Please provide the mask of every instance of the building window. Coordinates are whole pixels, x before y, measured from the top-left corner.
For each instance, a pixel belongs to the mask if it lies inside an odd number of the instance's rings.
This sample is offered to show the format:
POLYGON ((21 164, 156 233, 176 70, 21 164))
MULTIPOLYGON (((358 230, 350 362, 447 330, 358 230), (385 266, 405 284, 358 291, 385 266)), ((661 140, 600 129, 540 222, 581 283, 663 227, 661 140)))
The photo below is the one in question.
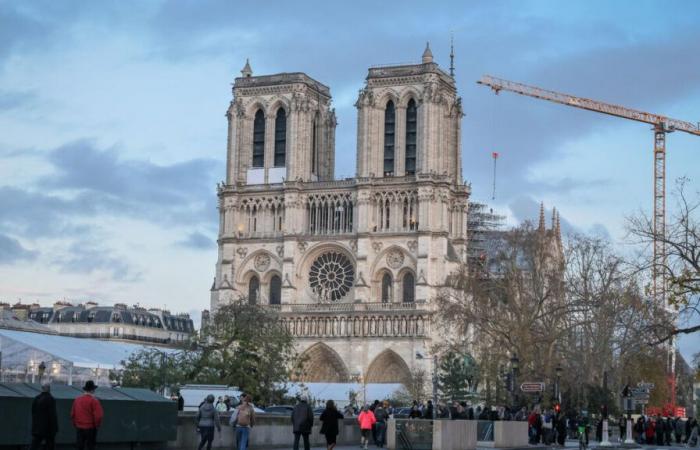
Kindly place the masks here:
POLYGON ((279 108, 275 122, 275 136, 274 159, 274 167, 284 167, 286 163, 286 113, 283 108, 279 108))
POLYGON ((277 305, 281 304, 281 280, 279 276, 273 275, 270 280, 269 293, 269 304, 273 305, 277 305))
POLYGON ((265 117, 262 110, 258 110, 255 115, 253 129, 253 149, 252 166, 257 168, 264 167, 264 151, 265 129, 265 117))
POLYGON ((385 273, 382 278, 381 287, 381 299, 382 303, 388 303, 392 301, 391 297, 392 297, 391 293, 392 287, 392 278, 389 273, 385 273))
POLYGON ((318 129, 318 122, 319 118, 317 113, 314 118, 312 129, 312 174, 318 174, 318 148, 317 150, 318 143, 317 139, 318 129))
POLYGON ((407 272, 403 278, 403 303, 415 302, 415 279, 413 273, 407 272))
POLYGON ((344 254, 332 251, 320 255, 312 264, 309 274, 309 283, 312 290, 318 297, 320 301, 337 301, 344 297, 350 290, 354 283, 354 278, 355 274, 353 265, 350 261, 344 254))
POLYGON ((414 175, 416 171, 417 135, 417 109, 415 101, 412 98, 408 103, 406 111, 406 140, 405 163, 405 171, 406 175, 414 175))
POLYGON ((393 101, 389 101, 386 107, 384 119, 384 176, 393 176, 394 172, 394 164, 395 120, 395 109, 393 101))
POLYGON ((259 291, 260 285, 259 278, 255 275, 250 278, 249 282, 248 293, 248 300, 249 304, 256 304, 259 297, 259 291))

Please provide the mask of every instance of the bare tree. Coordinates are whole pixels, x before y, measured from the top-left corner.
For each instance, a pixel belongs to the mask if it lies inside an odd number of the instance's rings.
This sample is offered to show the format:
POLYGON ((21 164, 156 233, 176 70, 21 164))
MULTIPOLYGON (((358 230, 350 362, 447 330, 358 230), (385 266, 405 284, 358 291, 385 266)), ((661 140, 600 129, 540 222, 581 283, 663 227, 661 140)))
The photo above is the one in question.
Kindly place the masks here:
POLYGON ((668 304, 678 312, 678 324, 672 316, 660 315, 658 321, 648 329, 654 338, 650 344, 658 344, 669 340, 675 335, 692 333, 700 331, 700 325, 691 324, 700 317, 700 194, 696 193, 690 198, 687 193, 688 178, 682 178, 677 181, 677 185, 674 195, 676 207, 666 227, 665 233, 655 233, 652 218, 642 212, 627 219, 628 232, 634 242, 644 244, 647 250, 652 246, 655 240, 662 242, 666 250, 666 257, 647 258, 636 268, 641 271, 647 271, 655 266, 662 270, 667 281, 666 293, 668 304), (681 322, 686 326, 678 326, 681 322))

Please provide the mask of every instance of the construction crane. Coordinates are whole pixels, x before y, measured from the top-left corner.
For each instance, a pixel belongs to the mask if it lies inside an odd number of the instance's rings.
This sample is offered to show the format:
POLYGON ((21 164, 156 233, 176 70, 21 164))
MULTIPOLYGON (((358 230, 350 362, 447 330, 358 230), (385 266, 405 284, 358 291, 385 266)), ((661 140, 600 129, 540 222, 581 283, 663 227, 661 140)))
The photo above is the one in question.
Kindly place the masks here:
POLYGON ((654 299, 666 308, 665 285, 665 274, 663 269, 665 265, 666 257, 664 242, 657 237, 665 235, 665 176, 666 134, 675 131, 681 131, 695 135, 700 136, 700 125, 684 121, 632 109, 621 106, 561 93, 494 77, 485 75, 476 83, 491 87, 497 94, 502 90, 578 108, 601 113, 649 124, 653 125, 654 139, 653 155, 654 159, 654 201, 653 222, 654 242, 653 246, 654 256, 652 281, 654 299))
MULTIPOLYGON (((652 276, 652 285, 654 300, 661 306, 669 310, 666 300, 666 285, 665 272, 666 254, 664 240, 658 238, 665 236, 665 206, 666 194, 665 190, 666 182, 665 166, 666 150, 666 134, 675 131, 680 131, 695 135, 700 137, 700 125, 659 115, 649 113, 607 103, 548 90, 524 84, 485 75, 476 83, 491 87, 497 94, 502 90, 578 108, 610 115, 640 122, 652 124, 654 135, 653 157, 654 163, 653 253, 652 276)), ((675 344, 672 339, 670 346, 669 372, 671 380, 672 404, 675 410, 675 344)))

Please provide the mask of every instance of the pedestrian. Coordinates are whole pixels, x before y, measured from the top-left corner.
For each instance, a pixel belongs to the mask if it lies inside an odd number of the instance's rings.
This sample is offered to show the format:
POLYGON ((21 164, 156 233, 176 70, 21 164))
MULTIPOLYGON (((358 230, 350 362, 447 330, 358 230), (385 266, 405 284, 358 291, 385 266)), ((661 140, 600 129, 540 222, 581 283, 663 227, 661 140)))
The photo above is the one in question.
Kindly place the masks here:
POLYGON ((207 450, 211 449, 214 436, 214 428, 220 433, 221 432, 220 423, 220 419, 217 408, 214 405, 214 396, 209 394, 200 408, 196 416, 196 424, 201 436, 200 442, 198 448, 200 450, 206 445, 207 450))
POLYGON ((414 400, 411 407, 409 415, 409 419, 413 419, 420 418, 421 414, 419 406, 417 401, 415 400, 414 400))
POLYGON ((689 418, 687 422, 688 423, 686 428, 687 432, 687 439, 686 443, 687 447, 691 447, 700 446, 699 429, 697 420, 693 418, 689 418))
POLYGON ((669 416, 670 417, 666 417, 666 419, 664 422, 664 437, 665 445, 670 446, 672 443, 672 436, 674 427, 673 424, 671 417, 669 416))
POLYGON ((255 423, 255 412, 254 408, 251 404, 253 398, 248 394, 243 394, 241 397, 241 403, 234 411, 230 419, 230 423, 235 429, 235 434, 238 445, 238 450, 247 450, 248 446, 250 432, 255 423))
POLYGON ((361 447, 367 450, 368 446, 368 442, 376 419, 373 413, 369 408, 368 405, 364 405, 357 419, 359 423, 361 432, 361 447))
POLYGON ((223 400, 227 412, 231 410, 232 406, 230 397, 227 395, 224 396, 224 402, 223 400))
POLYGON ((77 450, 94 450, 96 445, 96 440, 97 432, 102 422, 104 414, 103 410, 99 401, 94 395, 95 391, 98 388, 92 380, 88 380, 83 387, 84 394, 76 398, 73 402, 71 410, 71 419, 73 424, 76 429, 76 446, 77 450))
POLYGON ((656 420, 656 429, 655 427, 656 435, 656 445, 663 446, 664 444, 664 421, 662 417, 657 417, 656 420))
POLYGON ((621 415, 618 420, 619 436, 619 442, 624 442, 626 433, 626 420, 624 416, 625 415, 621 415))
POLYGON ((386 421, 388 420, 389 416, 387 409, 389 404, 388 401, 384 401, 382 404, 378 404, 375 408, 374 413, 375 419, 376 421, 373 428, 375 432, 374 436, 375 438, 375 443, 378 448, 383 448, 385 444, 386 438, 386 431, 387 425, 386 421))
POLYGON ((32 420, 31 433, 32 435, 31 450, 38 450, 43 441, 46 450, 53 450, 55 446, 55 436, 58 430, 56 404, 54 397, 50 393, 50 384, 46 383, 41 385, 41 393, 34 398, 32 405, 32 420))
POLYGON ((566 424, 566 418, 563 412, 557 412, 556 421, 557 443, 563 447, 565 446, 567 429, 566 424))
POLYGON ((432 401, 433 400, 428 400, 427 405, 424 412, 422 417, 425 419, 433 419, 434 415, 433 410, 434 412, 434 407, 432 401))
POLYGON ((673 423, 673 429, 675 437, 676 444, 678 444, 682 443, 683 425, 682 421, 681 421, 680 417, 675 417, 673 423))
POLYGON ((184 409, 184 399, 181 394, 181 393, 178 392, 177 401, 178 407, 178 411, 183 411, 184 409))
POLYGON ((300 437, 303 437, 304 445, 304 450, 310 450, 310 446, 309 435, 312 430, 314 419, 313 411, 311 407, 308 403, 306 397, 302 396, 299 401, 295 406, 291 415, 291 418, 293 426, 294 442, 293 447, 294 450, 299 450, 299 443, 300 437))
POLYGON ((645 431, 645 443, 649 445, 653 445, 655 441, 655 422, 650 418, 648 418, 646 422, 645 431))
POLYGON ((337 409, 333 400, 327 400, 325 408, 320 417, 322 424, 320 433, 324 435, 327 443, 327 450, 333 450, 336 444, 339 431, 338 420, 343 418, 343 416, 337 409))

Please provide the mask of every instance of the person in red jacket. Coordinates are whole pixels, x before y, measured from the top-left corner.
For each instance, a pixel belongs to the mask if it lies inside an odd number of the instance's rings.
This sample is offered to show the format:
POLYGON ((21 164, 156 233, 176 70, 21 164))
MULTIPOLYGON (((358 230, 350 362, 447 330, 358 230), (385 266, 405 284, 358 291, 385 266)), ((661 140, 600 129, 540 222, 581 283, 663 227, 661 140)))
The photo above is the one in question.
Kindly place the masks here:
POLYGON ((93 395, 97 387, 93 381, 89 379, 86 383, 83 389, 85 393, 74 400, 71 411, 71 416, 72 422, 77 431, 76 438, 76 448, 79 450, 95 450, 97 431, 101 424, 104 414, 99 400, 93 395))
POLYGON ((369 409, 368 405, 364 405, 360 414, 357 419, 359 423, 361 431, 361 447, 367 450, 368 446, 369 437, 373 428, 374 424, 376 423, 376 419, 373 412, 369 409))

